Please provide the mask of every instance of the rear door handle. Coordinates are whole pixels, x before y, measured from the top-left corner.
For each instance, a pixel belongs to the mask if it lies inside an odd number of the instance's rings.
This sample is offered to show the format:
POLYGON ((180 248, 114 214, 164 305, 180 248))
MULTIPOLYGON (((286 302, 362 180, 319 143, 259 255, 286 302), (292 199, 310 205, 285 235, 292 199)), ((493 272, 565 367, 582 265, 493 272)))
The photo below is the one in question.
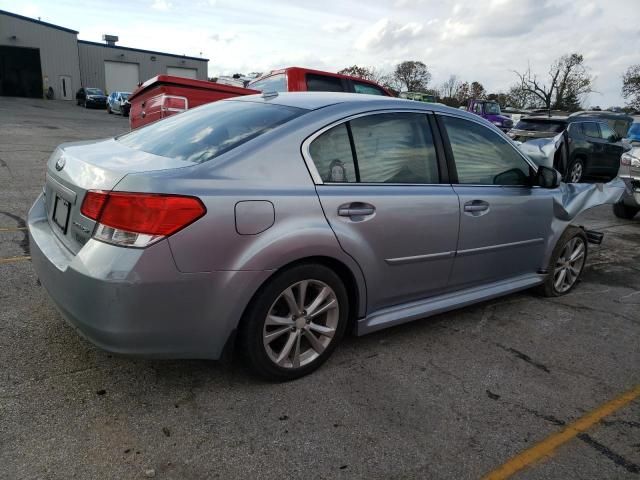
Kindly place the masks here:
POLYGON ((479 215, 489 210, 489 203, 485 201, 481 200, 475 200, 464 203, 464 211, 472 214, 473 215, 479 215))
POLYGON ((345 217, 368 216, 375 213, 375 207, 369 204, 357 202, 353 202, 355 203, 345 204, 338 207, 338 215, 345 217))

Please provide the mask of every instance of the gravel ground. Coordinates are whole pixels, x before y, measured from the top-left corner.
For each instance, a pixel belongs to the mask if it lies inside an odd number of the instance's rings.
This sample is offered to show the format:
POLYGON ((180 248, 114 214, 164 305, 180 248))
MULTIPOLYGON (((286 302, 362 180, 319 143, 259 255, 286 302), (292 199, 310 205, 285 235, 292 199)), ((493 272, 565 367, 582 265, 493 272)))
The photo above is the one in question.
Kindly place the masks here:
MULTIPOLYGON (((256 380, 235 362, 133 360, 102 352, 78 336, 62 319, 40 285, 29 261, 20 259, 30 252, 23 219, 43 185, 46 159, 58 143, 115 135, 128 129, 127 119, 62 102, 0 97, 0 478, 21 479, 251 478, 401 478, 476 479, 593 409, 640 383, 640 219, 625 221, 615 218, 607 206, 590 210, 580 222, 606 233, 604 244, 592 248, 582 283, 570 296, 547 300, 527 291, 359 338, 348 337, 325 366, 307 378, 285 384, 269 384, 256 380)), ((640 404, 636 400, 561 447, 554 455, 518 473, 516 479, 637 479, 640 471, 640 404)))

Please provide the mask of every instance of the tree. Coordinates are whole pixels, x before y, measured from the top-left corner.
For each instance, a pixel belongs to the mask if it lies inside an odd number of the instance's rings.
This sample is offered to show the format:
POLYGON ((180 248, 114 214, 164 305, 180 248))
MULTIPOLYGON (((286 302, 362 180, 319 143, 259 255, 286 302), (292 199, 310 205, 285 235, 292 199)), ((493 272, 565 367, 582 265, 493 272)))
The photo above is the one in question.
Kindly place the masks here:
POLYGON ((428 88, 428 84, 431 79, 431 74, 425 64, 419 61, 404 61, 396 66, 393 76, 401 90, 412 91, 424 91, 428 88))
POLYGON ((457 101, 459 105, 465 105, 469 98, 470 94, 470 86, 468 82, 463 82, 458 85, 454 97, 457 101))
POLYGON ((482 84, 476 81, 473 81, 470 87, 470 93, 471 97, 477 99, 481 99, 485 98, 486 94, 486 90, 482 84))
POLYGON ((339 74, 352 76, 375 82, 376 83, 390 89, 394 90, 395 86, 393 80, 389 74, 380 71, 373 67, 362 67, 354 64, 353 66, 347 67, 337 72, 339 74))
POLYGON ((456 75, 450 75, 449 79, 444 82, 441 86, 439 90, 439 96, 442 98, 453 98, 460 83, 456 75))
POLYGON ((584 59, 581 54, 573 53, 561 57, 554 62, 549 70, 549 77, 546 83, 533 74, 530 67, 523 73, 515 71, 519 81, 519 88, 524 92, 536 97, 550 113, 552 108, 563 109, 574 107, 581 97, 593 91, 593 77, 588 74, 587 68, 584 64, 584 59))
POLYGON ((640 110, 640 63, 629 67, 623 76, 622 96, 627 100, 627 105, 633 109, 640 110))

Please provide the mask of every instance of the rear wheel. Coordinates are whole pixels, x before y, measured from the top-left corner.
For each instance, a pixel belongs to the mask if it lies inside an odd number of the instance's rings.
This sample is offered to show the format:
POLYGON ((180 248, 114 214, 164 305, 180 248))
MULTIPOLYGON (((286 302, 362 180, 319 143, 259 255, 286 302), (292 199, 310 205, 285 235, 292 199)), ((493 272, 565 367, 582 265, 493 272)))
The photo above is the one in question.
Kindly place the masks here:
POLYGON ((570 165, 567 177, 568 183, 579 183, 583 179, 585 167, 584 163, 582 159, 577 159, 570 165))
POLYGON ((613 205, 613 211, 616 217, 623 219, 632 219, 640 210, 639 208, 629 206, 624 204, 622 201, 613 205))
POLYGON ((560 238, 556 245, 549 264, 547 277, 542 287, 542 292, 545 296, 552 297, 564 295, 570 292, 575 286, 583 270, 586 261, 587 253, 587 237, 582 228, 573 226, 569 226, 560 238))
POLYGON ((113 112, 108 104, 107 105, 107 112, 110 114, 114 113, 113 112))
POLYGON ((348 298, 343 282, 331 269, 319 264, 308 264, 294 267, 278 274, 258 293, 248 309, 239 332, 242 352, 251 370, 255 373, 270 380, 285 381, 301 377, 314 371, 329 357, 344 334, 348 317, 348 298))

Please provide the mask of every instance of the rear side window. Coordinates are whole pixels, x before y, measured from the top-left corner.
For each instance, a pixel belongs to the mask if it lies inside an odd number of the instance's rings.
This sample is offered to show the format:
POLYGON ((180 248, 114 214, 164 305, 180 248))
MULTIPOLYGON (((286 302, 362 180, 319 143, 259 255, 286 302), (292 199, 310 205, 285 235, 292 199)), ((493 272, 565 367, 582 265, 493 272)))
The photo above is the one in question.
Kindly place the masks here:
POLYGON ((436 152, 428 123, 425 115, 408 113, 389 113, 361 117, 337 126, 320 135, 310 146, 310 154, 323 181, 333 183, 347 182, 405 184, 439 184, 439 175, 436 152))
POLYGON ((306 112, 307 110, 279 105, 239 101, 219 101, 181 113, 118 137, 117 140, 128 147, 157 155, 198 163, 206 162, 295 118, 306 112))
POLYGON ((365 94, 378 95, 386 95, 386 93, 380 88, 376 86, 369 84, 357 81, 353 81, 354 89, 355 93, 365 94))
POLYGON ((307 91, 345 92, 345 90, 343 86, 341 78, 323 75, 313 74, 308 73, 306 76, 307 91))
POLYGON ((286 78, 284 73, 273 75, 261 80, 259 80, 248 85, 247 88, 257 90, 264 92, 283 92, 287 91, 286 78))
POLYGON ((599 129, 597 123, 593 122, 584 122, 582 125, 583 134, 588 137, 593 138, 601 138, 599 129))
POLYGON ((615 132, 606 124, 600 124, 600 129, 602 137, 603 138, 609 141, 614 141, 611 139, 616 137, 616 136, 615 132))
POLYGON ((471 121, 446 116, 442 116, 451 147, 456 167, 459 184, 490 185, 528 185, 530 176, 530 166, 515 149, 505 140, 488 128, 471 121))

